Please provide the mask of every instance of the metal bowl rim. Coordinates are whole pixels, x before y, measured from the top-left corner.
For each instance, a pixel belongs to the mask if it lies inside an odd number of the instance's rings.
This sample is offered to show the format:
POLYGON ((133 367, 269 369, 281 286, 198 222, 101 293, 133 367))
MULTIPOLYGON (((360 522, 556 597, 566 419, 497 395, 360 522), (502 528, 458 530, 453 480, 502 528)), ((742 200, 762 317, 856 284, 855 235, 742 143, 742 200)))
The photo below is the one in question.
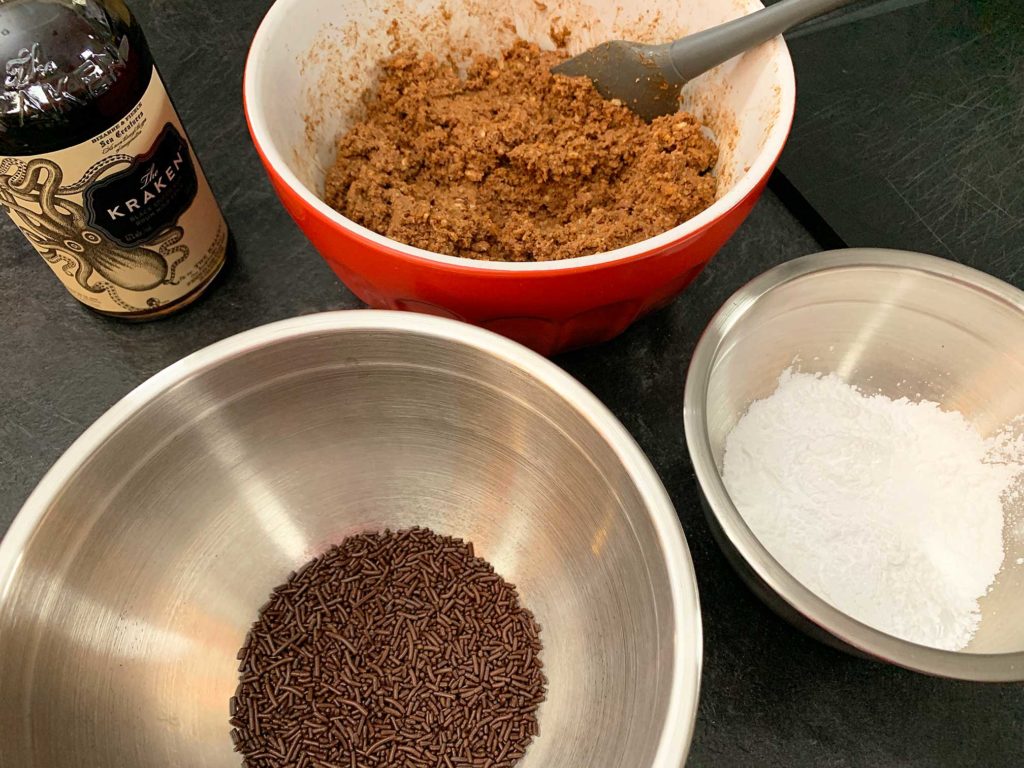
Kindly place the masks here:
POLYGON ((550 361, 519 344, 494 333, 453 320, 404 312, 373 310, 350 310, 318 313, 268 324, 227 338, 195 352, 155 374, 113 405, 66 450, 27 499, 0 543, 0 612, 17 578, 21 558, 40 522, 67 482, 117 430, 148 403, 188 379, 255 350, 309 336, 341 332, 388 331, 411 334, 473 348, 525 372, 557 394, 589 422, 614 453, 634 483, 655 529, 669 580, 676 628, 673 637, 673 674, 668 690, 669 702, 651 768, 677 768, 684 763, 694 734, 702 668, 703 640, 698 589, 692 559, 671 499, 645 454, 618 419, 580 383, 550 361))
POLYGON ((766 271, 733 294, 715 315, 697 344, 688 372, 684 398, 684 422, 687 445, 698 481, 707 502, 704 510, 759 579, 800 615, 853 648, 876 658, 918 672, 941 677, 988 682, 1012 682, 1024 680, 1024 652, 976 654, 935 649, 896 638, 853 619, 817 596, 791 575, 757 539, 729 497, 714 457, 707 428, 706 405, 711 373, 721 344, 732 330, 763 296, 799 279, 826 272, 865 269, 898 270, 924 273, 985 294, 1019 311, 1024 323, 1024 292, 988 274, 942 258, 913 252, 870 248, 852 248, 817 253, 791 260, 766 271))

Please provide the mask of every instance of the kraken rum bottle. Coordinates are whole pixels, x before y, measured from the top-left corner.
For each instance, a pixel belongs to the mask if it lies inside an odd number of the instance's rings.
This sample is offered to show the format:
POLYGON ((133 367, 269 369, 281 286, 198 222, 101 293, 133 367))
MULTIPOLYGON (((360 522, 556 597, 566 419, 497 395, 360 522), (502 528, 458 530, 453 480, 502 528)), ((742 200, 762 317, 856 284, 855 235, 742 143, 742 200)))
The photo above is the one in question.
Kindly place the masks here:
POLYGON ((0 0, 0 62, 5 69, 0 101, 0 204, 75 298, 100 313, 138 320, 162 316, 190 303, 209 285, 224 264, 229 235, 227 226, 157 70, 139 24, 121 0, 0 0))

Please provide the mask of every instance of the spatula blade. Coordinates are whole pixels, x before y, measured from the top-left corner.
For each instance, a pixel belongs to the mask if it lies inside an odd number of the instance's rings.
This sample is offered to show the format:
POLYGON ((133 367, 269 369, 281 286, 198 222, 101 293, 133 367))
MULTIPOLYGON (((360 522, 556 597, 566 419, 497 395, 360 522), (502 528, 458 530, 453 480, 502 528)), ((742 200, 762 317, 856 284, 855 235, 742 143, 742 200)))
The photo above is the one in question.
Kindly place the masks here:
POLYGON ((648 122, 657 117, 674 113, 679 109, 680 86, 670 83, 659 67, 653 46, 644 45, 625 41, 609 41, 564 61, 552 68, 553 73, 573 77, 587 77, 592 81, 600 94, 607 100, 617 100, 648 122))

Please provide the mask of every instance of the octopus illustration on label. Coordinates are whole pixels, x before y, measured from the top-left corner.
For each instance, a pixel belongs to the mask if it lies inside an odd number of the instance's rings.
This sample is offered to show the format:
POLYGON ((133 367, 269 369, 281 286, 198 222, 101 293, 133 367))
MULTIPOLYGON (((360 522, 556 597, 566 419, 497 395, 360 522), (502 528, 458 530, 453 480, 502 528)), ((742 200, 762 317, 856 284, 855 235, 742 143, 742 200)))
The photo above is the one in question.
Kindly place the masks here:
POLYGON ((212 279, 223 262, 227 236, 226 226, 155 71, 152 84, 140 110, 134 110, 109 132, 82 145, 45 156, 0 159, 0 203, 73 294, 89 306, 113 314, 132 314, 160 307, 212 279), (65 184, 66 174, 98 154, 100 158, 81 171, 76 182, 65 184), (147 149, 138 155, 123 151, 137 149, 141 144, 147 149), (156 109, 147 109, 146 101, 155 102, 156 109))

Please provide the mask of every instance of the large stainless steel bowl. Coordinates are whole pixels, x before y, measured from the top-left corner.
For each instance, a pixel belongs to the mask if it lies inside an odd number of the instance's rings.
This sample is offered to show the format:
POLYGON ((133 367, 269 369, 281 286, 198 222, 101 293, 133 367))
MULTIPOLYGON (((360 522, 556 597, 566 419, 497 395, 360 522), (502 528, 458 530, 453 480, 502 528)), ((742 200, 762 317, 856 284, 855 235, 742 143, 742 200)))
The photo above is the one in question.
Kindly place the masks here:
POLYGON ((60 459, 25 505, 0 548, 0 764, 6 768, 223 768, 240 764, 229 739, 228 703, 237 683, 235 655, 262 602, 289 571, 347 535, 369 529, 422 525, 466 539, 517 587, 541 623, 549 696, 539 715, 541 732, 522 765, 678 768, 685 760, 696 712, 701 656, 700 617, 692 565, 670 499, 641 451, 612 415, 567 374, 515 343, 459 323, 406 313, 346 312, 303 317, 244 333, 193 355, 151 379, 108 412, 60 459))
POLYGON ((869 628, 826 603, 788 573, 757 540, 730 499, 720 473, 726 437, 752 402, 772 394, 782 371, 796 362, 799 370, 835 374, 866 391, 930 400, 963 413, 986 436, 1024 412, 1024 293, 988 275, 942 259, 911 253, 870 249, 851 249, 808 256, 776 267, 738 291, 716 315, 695 351, 685 391, 686 437, 713 532, 739 574, 777 612, 811 634, 833 645, 926 673, 956 678, 991 680, 1024 680, 1024 516, 1010 516, 1006 525, 1006 564, 990 594, 983 599, 983 619, 975 640, 964 653, 922 647, 869 628))

